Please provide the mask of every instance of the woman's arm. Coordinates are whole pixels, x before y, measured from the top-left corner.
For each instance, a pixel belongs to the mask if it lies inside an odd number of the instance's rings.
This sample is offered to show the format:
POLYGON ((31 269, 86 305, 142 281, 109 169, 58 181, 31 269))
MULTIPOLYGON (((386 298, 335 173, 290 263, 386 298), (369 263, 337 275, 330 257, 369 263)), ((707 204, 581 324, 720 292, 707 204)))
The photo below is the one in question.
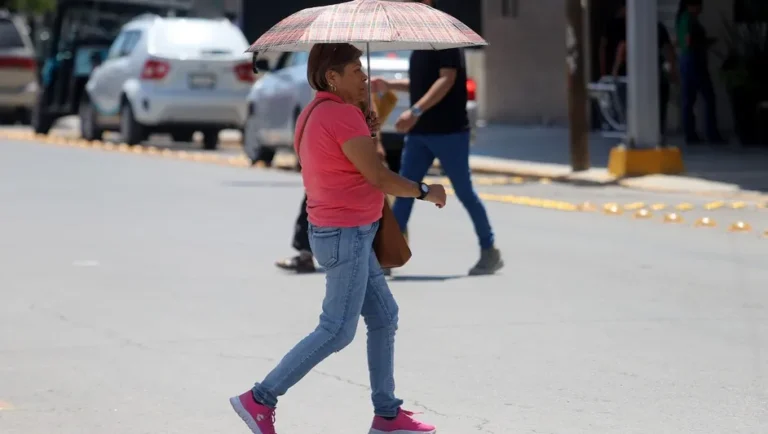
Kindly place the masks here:
POLYGON ((668 42, 663 45, 663 52, 666 59, 670 66, 669 75, 669 79, 672 81, 676 81, 679 76, 677 57, 675 49, 671 43, 668 42))
POLYGON ((623 41, 618 45, 614 63, 612 70, 612 74, 614 77, 618 76, 618 73, 622 64, 624 63, 626 55, 626 41, 623 41))
MULTIPOLYGON (((382 162, 376 151, 376 146, 373 139, 369 137, 360 136, 348 140, 342 146, 342 151, 352 163, 370 183, 386 194, 399 197, 418 198, 421 194, 420 184, 409 180, 388 169, 382 162)), ((429 194, 423 199, 434 203, 440 207, 445 206, 446 194, 443 186, 439 184, 431 184, 429 188, 429 194)))

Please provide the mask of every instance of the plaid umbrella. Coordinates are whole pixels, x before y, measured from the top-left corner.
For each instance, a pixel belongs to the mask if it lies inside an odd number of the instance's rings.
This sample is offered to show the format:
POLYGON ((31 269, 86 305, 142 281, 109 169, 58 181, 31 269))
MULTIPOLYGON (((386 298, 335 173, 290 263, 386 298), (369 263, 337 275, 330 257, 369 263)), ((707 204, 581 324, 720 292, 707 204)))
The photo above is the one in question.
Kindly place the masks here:
POLYGON ((309 51, 315 43, 349 43, 367 52, 398 50, 430 50, 487 45, 486 41, 467 26, 452 16, 421 3, 386 0, 356 0, 334 5, 304 9, 284 19, 259 38, 247 51, 252 52, 281 51, 309 51))

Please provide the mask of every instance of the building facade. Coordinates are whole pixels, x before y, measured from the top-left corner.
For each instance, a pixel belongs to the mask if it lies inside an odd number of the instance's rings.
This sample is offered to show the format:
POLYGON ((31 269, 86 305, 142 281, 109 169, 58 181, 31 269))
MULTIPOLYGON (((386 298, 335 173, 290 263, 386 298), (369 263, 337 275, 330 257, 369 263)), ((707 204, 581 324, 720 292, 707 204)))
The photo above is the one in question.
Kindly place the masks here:
MULTIPOLYGON (((483 35, 491 44, 484 49, 482 65, 478 70, 484 73, 479 91, 479 98, 482 102, 481 116, 491 123, 566 125, 568 118, 565 52, 565 33, 566 25, 565 0, 482 0, 483 35)), ((601 29, 616 7, 615 0, 585 0, 588 4, 587 24, 589 42, 586 54, 588 60, 587 73, 590 80, 598 80, 598 43, 601 29)), ((707 1, 701 19, 710 36, 717 37, 720 45, 726 35, 723 20, 733 20, 734 0, 707 1)), ((725 132, 732 129, 729 100, 718 75, 721 59, 711 55, 710 69, 715 87, 720 125, 725 132)), ((659 4, 659 20, 665 24, 674 39, 674 20, 679 0, 656 0, 659 4)), ((670 108, 670 129, 679 129, 679 108, 677 104, 679 90, 674 88, 670 108)))

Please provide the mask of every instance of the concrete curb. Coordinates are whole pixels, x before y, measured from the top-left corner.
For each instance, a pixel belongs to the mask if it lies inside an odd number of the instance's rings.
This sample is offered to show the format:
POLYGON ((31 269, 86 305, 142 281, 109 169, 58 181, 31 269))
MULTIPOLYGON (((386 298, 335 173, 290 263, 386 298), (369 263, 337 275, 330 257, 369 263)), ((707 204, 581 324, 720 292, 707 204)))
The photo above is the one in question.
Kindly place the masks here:
POLYGON ((639 177, 631 177, 619 178, 610 174, 606 168, 593 168, 583 172, 573 173, 569 167, 562 165, 541 163, 517 160, 509 160, 492 157, 472 155, 470 159, 470 167, 473 173, 478 173, 551 179, 551 181, 576 185, 601 186, 614 185, 636 190, 661 193, 691 194, 722 198, 738 198, 748 200, 768 200, 768 194, 758 191, 743 190, 736 184, 712 181, 691 177, 671 175, 650 175, 639 177))

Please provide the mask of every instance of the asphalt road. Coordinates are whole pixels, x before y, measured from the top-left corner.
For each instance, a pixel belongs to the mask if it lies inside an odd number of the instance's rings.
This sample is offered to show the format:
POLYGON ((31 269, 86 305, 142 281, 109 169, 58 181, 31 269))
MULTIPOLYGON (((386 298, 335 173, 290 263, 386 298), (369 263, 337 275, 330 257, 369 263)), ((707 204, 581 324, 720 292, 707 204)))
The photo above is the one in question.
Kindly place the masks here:
MULTIPOLYGON (((244 391, 263 376, 292 345, 315 326, 323 293, 323 275, 292 276, 276 271, 272 261, 290 253, 290 233, 303 192, 297 174, 24 141, 0 141, 0 434, 114 434, 247 433, 247 429, 230 408, 226 398, 244 391)), ((676 433, 768 433, 768 318, 768 240, 757 231, 733 234, 723 227, 703 228, 615 214, 558 210, 500 201, 486 203, 508 266, 498 276, 463 278, 478 252, 466 213, 453 197, 444 210, 418 203, 410 229, 414 259, 390 281, 402 309, 397 354, 398 394, 442 433, 672 434, 676 433)), ((278 411, 278 432, 366 433, 370 420, 363 325, 351 347, 329 358, 284 397, 278 411)), ((629 204, 639 199, 624 190, 587 190, 552 184, 479 186, 488 195, 629 204)), ((720 209, 735 219, 747 209, 720 209)))

